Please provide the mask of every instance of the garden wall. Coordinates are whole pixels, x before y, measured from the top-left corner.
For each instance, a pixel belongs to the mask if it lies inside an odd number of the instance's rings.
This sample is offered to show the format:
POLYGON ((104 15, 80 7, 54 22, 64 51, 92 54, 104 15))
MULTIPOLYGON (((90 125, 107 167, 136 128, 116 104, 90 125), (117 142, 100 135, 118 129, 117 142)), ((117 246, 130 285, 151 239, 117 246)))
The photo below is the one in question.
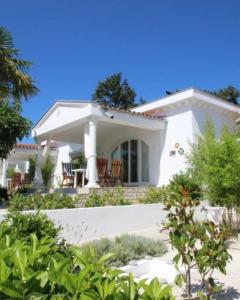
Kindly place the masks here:
MULTIPOLYGON (((139 234, 145 232, 154 232, 157 237, 161 238, 159 231, 162 227, 161 225, 166 216, 166 212, 163 209, 163 204, 138 204, 136 205, 116 206, 85 208, 64 209, 50 210, 44 210, 43 212, 47 214, 58 226, 61 225, 63 229, 61 235, 70 243, 79 244, 87 241, 104 237, 112 237, 126 233, 134 233, 139 234)), ((6 211, 4 212, 0 212, 0 222, 4 217, 6 211)), ((196 215, 199 217, 202 214, 199 209, 196 215)))

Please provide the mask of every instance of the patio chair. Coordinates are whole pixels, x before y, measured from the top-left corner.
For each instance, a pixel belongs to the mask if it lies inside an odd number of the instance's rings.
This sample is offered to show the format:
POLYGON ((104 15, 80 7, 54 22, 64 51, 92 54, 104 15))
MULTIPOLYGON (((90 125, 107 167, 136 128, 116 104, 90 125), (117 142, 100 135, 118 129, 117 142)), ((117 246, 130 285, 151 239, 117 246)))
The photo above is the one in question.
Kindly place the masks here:
POLYGON ((22 183, 24 186, 29 185, 33 182, 32 181, 29 173, 25 173, 24 176, 22 183))
POLYGON ((97 167, 98 173, 99 185, 102 186, 108 186, 110 182, 109 180, 110 178, 108 174, 107 175, 108 159, 102 158, 97 158, 97 167))
POLYGON ((72 170, 72 163, 68 163, 62 162, 62 178, 63 176, 62 183, 62 187, 73 187, 74 185, 74 176, 72 170))
POLYGON ((13 176, 11 186, 12 184, 12 192, 15 192, 22 187, 22 174, 20 173, 15 173, 13 176))
POLYGON ((114 186, 119 182, 121 186, 123 186, 122 177, 122 161, 120 160, 112 160, 112 164, 111 169, 109 174, 110 180, 111 187, 112 186, 114 186))

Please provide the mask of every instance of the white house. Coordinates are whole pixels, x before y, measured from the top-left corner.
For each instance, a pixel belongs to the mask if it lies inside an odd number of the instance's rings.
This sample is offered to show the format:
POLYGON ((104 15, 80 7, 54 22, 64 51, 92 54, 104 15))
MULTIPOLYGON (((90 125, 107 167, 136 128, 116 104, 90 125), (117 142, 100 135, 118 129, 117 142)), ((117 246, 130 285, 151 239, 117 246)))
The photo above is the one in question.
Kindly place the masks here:
POLYGON ((0 162, 0 186, 6 187, 7 185, 7 169, 9 168, 13 168, 16 172, 21 173, 23 174, 28 173, 29 167, 29 160, 30 158, 34 158, 36 154, 36 148, 37 148, 35 144, 28 144, 18 143, 8 156, 8 158, 0 162))
MULTIPOLYGON (((61 177, 61 163, 65 160, 70 159, 70 152, 74 152, 71 145, 80 150, 83 145, 88 167, 88 182, 87 187, 98 187, 97 180, 96 160, 97 156, 108 158, 109 164, 113 158, 119 158, 123 161, 124 167, 123 181, 126 186, 146 185, 150 184, 160 186, 168 183, 172 175, 186 168, 186 160, 185 155, 189 150, 189 143, 194 142, 201 133, 208 117, 214 124, 218 133, 225 124, 233 129, 237 126, 235 120, 240 117, 240 107, 225 101, 207 93, 193 88, 187 89, 140 106, 128 111, 102 106, 94 102, 84 101, 56 101, 37 123, 32 130, 32 135, 40 145, 45 140, 49 146, 53 140, 60 145, 56 161, 55 178, 61 177)), ((56 187, 57 178, 53 183, 56 187)))

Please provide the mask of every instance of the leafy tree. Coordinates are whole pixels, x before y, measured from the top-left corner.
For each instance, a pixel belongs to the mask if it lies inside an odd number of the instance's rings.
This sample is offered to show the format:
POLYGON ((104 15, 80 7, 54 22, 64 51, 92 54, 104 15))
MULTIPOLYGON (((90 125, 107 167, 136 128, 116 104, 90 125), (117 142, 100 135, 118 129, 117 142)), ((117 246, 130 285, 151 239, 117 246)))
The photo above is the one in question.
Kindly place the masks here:
POLYGON ((28 74, 31 64, 30 62, 19 58, 19 51, 14 46, 12 37, 9 31, 2 27, 0 27, 0 159, 6 158, 16 143, 18 139, 20 140, 25 136, 29 134, 31 122, 29 121, 21 115, 22 110, 21 105, 21 100, 23 97, 26 101, 31 96, 35 95, 38 91, 32 79, 28 74))
POLYGON ((117 73, 108 77, 104 80, 99 82, 94 93, 93 92, 92 99, 95 100, 100 104, 112 106, 116 108, 121 108, 125 109, 133 107, 137 105, 135 102, 136 93, 135 92, 129 85, 127 79, 123 79, 121 73, 117 73))
POLYGON ((20 115, 21 111, 19 103, 13 103, 2 101, 0 99, 0 158, 6 158, 11 150, 12 150, 18 139, 22 139, 24 136, 28 135, 31 127, 31 122, 25 118, 20 115))
POLYGON ((235 104, 239 104, 240 96, 240 90, 232 86, 228 86, 228 87, 211 92, 207 91, 210 93, 214 95, 227 101, 235 104))
POLYGON ((19 52, 14 46, 13 40, 11 35, 9 31, 2 27, 0 27, 0 99, 6 99, 13 98, 19 101, 22 97, 26 99, 31 96, 35 95, 38 91, 32 79, 28 74, 29 69, 31 65, 31 62, 19 58, 19 52))

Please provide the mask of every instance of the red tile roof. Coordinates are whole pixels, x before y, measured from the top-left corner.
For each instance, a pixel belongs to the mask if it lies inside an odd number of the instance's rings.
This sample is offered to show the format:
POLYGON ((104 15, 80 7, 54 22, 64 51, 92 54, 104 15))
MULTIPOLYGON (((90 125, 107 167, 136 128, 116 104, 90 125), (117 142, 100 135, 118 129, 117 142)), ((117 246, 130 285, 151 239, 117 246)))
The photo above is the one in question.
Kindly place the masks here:
POLYGON ((31 144, 21 143, 17 143, 15 146, 15 148, 26 149, 36 149, 37 147, 37 145, 35 144, 31 144))

